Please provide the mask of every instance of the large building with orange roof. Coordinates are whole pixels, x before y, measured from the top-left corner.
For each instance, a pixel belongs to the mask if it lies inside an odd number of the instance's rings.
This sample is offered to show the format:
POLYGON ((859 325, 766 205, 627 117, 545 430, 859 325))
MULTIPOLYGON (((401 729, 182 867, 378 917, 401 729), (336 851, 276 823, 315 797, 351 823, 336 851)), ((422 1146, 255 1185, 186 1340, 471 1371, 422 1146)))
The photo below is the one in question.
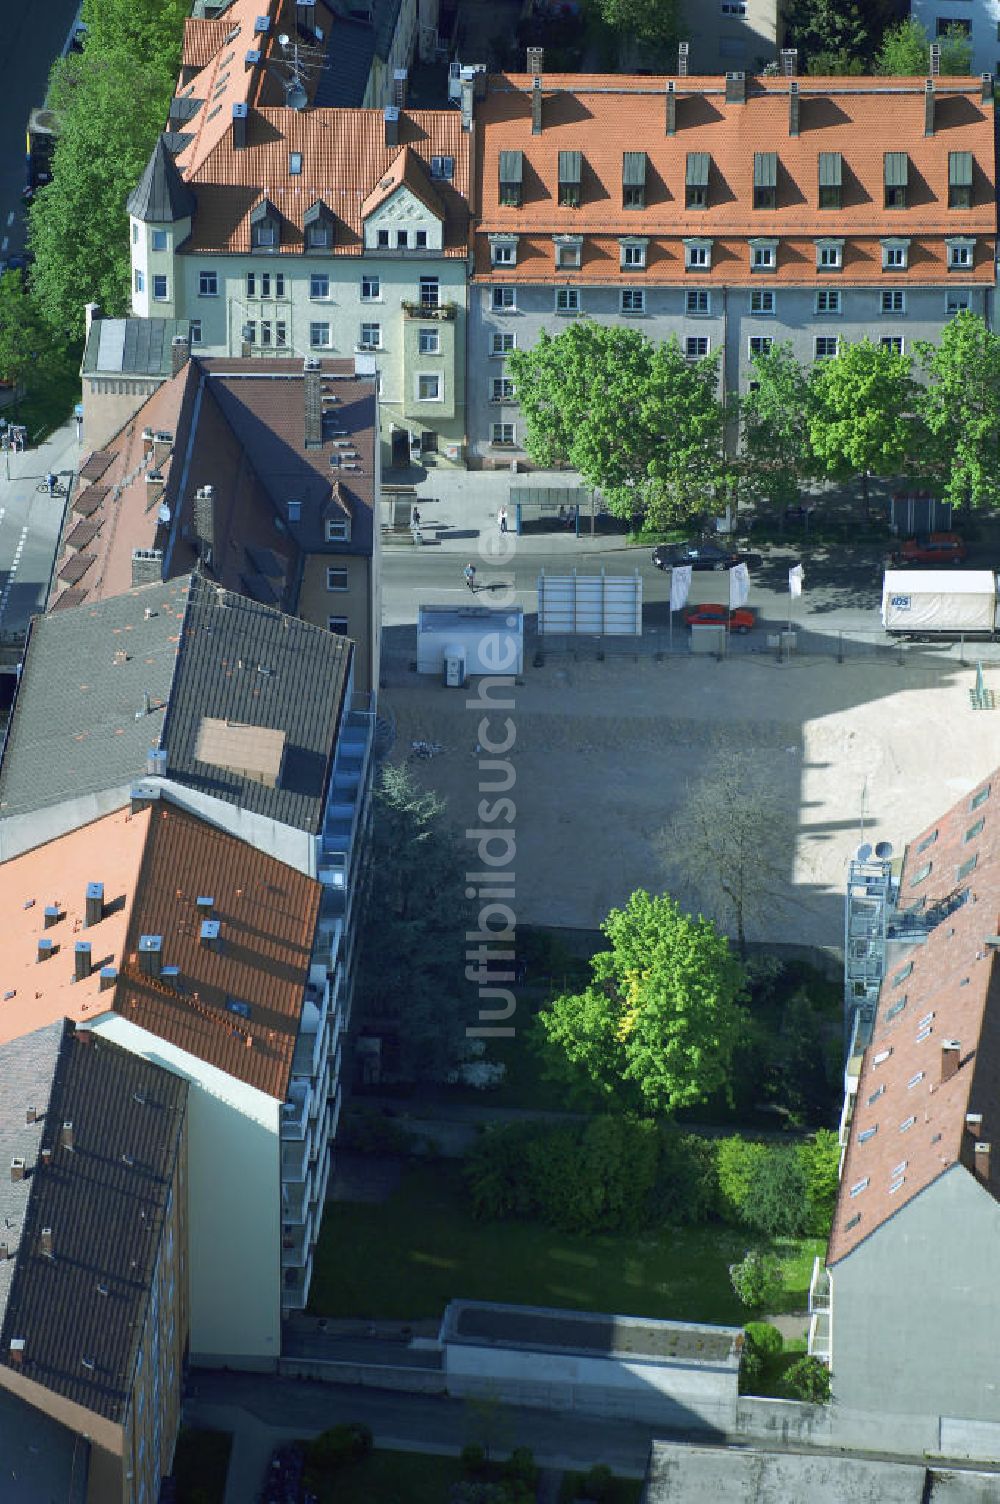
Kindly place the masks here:
POLYGON ((632 325, 656 341, 676 335, 689 359, 717 355, 724 389, 746 391, 754 354, 786 340, 804 363, 832 356, 843 343, 867 336, 909 353, 919 339, 936 339, 946 319, 965 307, 992 320, 995 282, 996 217, 993 79, 959 78, 694 77, 550 75, 540 72, 490 77, 476 111, 474 270, 469 291, 468 414, 471 462, 501 466, 523 451, 524 431, 503 356, 532 345, 543 330, 555 336, 574 317, 632 325))

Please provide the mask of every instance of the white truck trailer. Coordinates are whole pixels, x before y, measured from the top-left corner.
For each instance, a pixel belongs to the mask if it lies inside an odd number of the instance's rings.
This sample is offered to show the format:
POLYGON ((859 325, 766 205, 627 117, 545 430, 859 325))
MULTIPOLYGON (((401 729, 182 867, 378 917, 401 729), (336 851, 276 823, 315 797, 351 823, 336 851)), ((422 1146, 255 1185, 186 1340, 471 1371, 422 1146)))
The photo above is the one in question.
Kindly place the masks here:
POLYGON ((882 601, 882 624, 889 635, 925 638, 946 637, 993 637, 1000 628, 1000 603, 997 574, 988 570, 887 570, 884 575, 882 601))

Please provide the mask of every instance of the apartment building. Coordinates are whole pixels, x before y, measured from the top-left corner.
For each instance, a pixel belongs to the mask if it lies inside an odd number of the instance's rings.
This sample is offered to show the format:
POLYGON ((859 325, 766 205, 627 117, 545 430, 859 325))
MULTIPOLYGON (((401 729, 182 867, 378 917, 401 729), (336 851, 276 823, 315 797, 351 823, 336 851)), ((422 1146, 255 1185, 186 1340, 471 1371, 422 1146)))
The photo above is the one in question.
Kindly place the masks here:
MULTIPOLYGON (((305 1306, 339 1110, 342 1041, 352 1005, 357 918, 365 877, 373 716, 369 696, 354 696, 351 642, 194 575, 41 617, 33 626, 0 770, 0 882, 40 889, 37 908, 23 911, 24 965, 35 965, 31 927, 50 907, 70 934, 83 925, 78 905, 90 882, 102 884, 107 903, 98 950, 111 958, 80 981, 46 970, 60 1009, 182 1073, 193 1083, 191 1159, 191 1355, 198 1362, 271 1363, 279 1356, 281 1315, 305 1306), (72 863, 89 853, 92 875, 66 888, 72 863)), ((5 1010, 3 1029, 14 1028, 15 1011, 5 1010)))
POLYGON ((1000 73, 1000 0, 911 0, 909 13, 923 25, 931 41, 941 38, 953 27, 958 27, 968 35, 971 46, 971 69, 976 73, 991 72, 995 74, 1000 73))
POLYGON ((169 350, 174 375, 163 375, 152 397, 119 392, 111 371, 130 346, 149 349, 148 365, 164 366, 170 322, 92 319, 84 360, 84 425, 98 445, 84 454, 50 589, 49 609, 56 611, 109 598, 142 583, 181 576, 197 565, 206 579, 353 639, 355 684, 365 694, 378 688, 381 634, 380 547, 375 517, 381 482, 378 409, 373 375, 357 374, 357 360, 187 360, 187 339, 173 334, 169 350), (162 336, 136 340, 130 326, 156 323, 162 336), (128 413, 122 427, 110 433, 107 424, 128 413))
POLYGON ((379 384, 385 461, 408 465, 411 455, 457 464, 464 456, 466 267, 473 80, 463 110, 407 110, 404 77, 395 81, 394 103, 382 109, 340 108, 323 103, 322 72, 306 70, 282 102, 274 103, 274 75, 282 69, 280 37, 256 0, 234 0, 230 29, 198 69, 182 73, 169 124, 130 200, 133 314, 189 321, 192 349, 216 356, 366 356, 379 384))
POLYGON ((475 255, 469 298, 468 415, 471 465, 499 466, 522 454, 524 433, 504 355, 533 345, 542 329, 555 336, 573 318, 632 323, 655 341, 676 335, 690 359, 717 352, 724 388, 746 391, 754 353, 786 341, 802 361, 831 357, 843 343, 868 336, 903 351, 938 335, 947 318, 965 307, 992 320, 996 235, 993 78, 896 79, 752 77, 740 71, 719 77, 544 76, 540 73, 491 77, 476 110, 477 153, 475 255))
MULTIPOLYGON (((57 1016, 37 1029, 30 1026, 50 1013, 44 987, 36 1010, 21 1005, 32 1032, 11 1038, 5 1019, 0 1055, 0 1144, 8 1151, 9 1175, 0 1186, 0 1389, 68 1430, 78 1439, 68 1486, 75 1493, 74 1477, 86 1479, 87 1499, 109 1504, 154 1504, 172 1464, 179 1424, 182 1378, 188 1343, 187 1190, 188 1086, 182 1078, 57 1016)), ((10 931, 19 927, 9 907, 12 890, 0 879, 4 892, 4 968, 9 982, 16 970, 10 931)), ((51 963, 69 973, 80 968, 80 942, 51 963)), ((42 1498, 23 1477, 20 1499, 42 1498)))
POLYGON ((884 1417, 889 1428, 897 1415, 923 1420, 936 1450, 947 1455, 994 1456, 1000 1432, 1000 1394, 995 1377, 1000 1311, 987 1275, 1000 1232, 1000 1155, 996 1149, 1000 1095, 1000 939, 995 932, 1000 893, 1000 786, 995 779, 971 790, 905 848, 882 983, 870 1030, 856 1043, 847 1072, 840 1192, 824 1266, 817 1263, 810 1294, 810 1351, 830 1363, 836 1404, 884 1417))

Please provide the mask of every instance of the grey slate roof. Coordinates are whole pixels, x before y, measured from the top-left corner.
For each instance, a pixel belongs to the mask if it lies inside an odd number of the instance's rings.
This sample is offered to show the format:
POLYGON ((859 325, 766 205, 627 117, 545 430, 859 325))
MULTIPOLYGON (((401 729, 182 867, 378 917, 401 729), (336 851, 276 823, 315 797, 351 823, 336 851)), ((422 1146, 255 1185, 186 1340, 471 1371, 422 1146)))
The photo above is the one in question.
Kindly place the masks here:
POLYGON ((372 67, 376 44, 376 34, 373 26, 364 21, 337 15, 328 29, 327 48, 327 66, 318 73, 314 101, 314 107, 360 107, 363 102, 372 67))
POLYGON ((156 224, 173 223, 193 215, 196 205, 196 195, 184 182, 175 164, 167 140, 161 135, 158 139, 140 181, 127 200, 127 208, 130 215, 145 223, 156 224))
POLYGON ((97 604, 56 612, 33 622, 0 769, 0 821, 69 800, 117 788, 144 774, 149 749, 157 745, 176 664, 190 575, 164 583, 145 586, 97 604), (144 694, 149 694, 150 712, 145 714, 144 694))
POLYGON ((41 1148, 53 1151, 50 1165, 39 1165, 33 1176, 24 1232, 0 1334, 0 1365, 10 1368, 10 1341, 18 1337, 25 1341, 22 1373, 45 1388, 120 1424, 125 1417, 172 1178, 184 1128, 188 1086, 186 1080, 110 1042, 67 1024, 56 1066, 41 1148), (53 1258, 41 1253, 41 1229, 53 1229, 53 1258), (62 1123, 73 1123, 73 1147, 61 1145, 62 1123), (94 1362, 92 1371, 82 1365, 84 1354, 94 1362))
POLYGON ((0 1262, 0 1320, 2 1324, 11 1284, 17 1252, 21 1244, 34 1167, 37 1163, 54 1071, 65 1028, 64 1021, 59 1021, 0 1046, 0 1241, 7 1244, 8 1257, 0 1262), (12 1180, 10 1166, 15 1157, 25 1162, 26 1176, 18 1181, 12 1180), (34 1109, 36 1116, 33 1124, 26 1121, 28 1108, 34 1109))
POLYGON ((613 1315, 601 1313, 454 1299, 447 1307, 441 1329, 442 1340, 452 1343, 497 1347, 515 1347, 541 1351, 651 1361, 675 1361, 729 1368, 735 1372, 739 1365, 738 1328, 613 1315))
POLYGON ((83 375, 120 374, 156 377, 166 379, 172 375, 172 340, 178 336, 189 337, 190 324, 187 320, 130 317, 119 319, 95 318, 92 323, 82 365, 83 375))
POLYGON ((304 831, 316 833, 320 827, 345 698, 353 646, 349 640, 251 599, 221 590, 198 575, 192 576, 182 647, 161 740, 167 751, 167 776, 180 783, 304 831), (195 752, 201 722, 205 716, 286 732, 284 764, 277 785, 272 787, 196 759, 195 752))

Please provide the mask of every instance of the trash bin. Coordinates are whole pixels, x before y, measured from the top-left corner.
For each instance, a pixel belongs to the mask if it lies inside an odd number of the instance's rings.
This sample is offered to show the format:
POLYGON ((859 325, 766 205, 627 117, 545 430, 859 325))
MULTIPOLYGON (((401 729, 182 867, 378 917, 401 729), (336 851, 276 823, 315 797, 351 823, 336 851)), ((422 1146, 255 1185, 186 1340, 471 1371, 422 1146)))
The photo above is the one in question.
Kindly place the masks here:
POLYGON ((446 648, 443 657, 443 682, 446 687, 454 687, 463 688, 466 683, 466 651, 464 647, 459 645, 446 648))

